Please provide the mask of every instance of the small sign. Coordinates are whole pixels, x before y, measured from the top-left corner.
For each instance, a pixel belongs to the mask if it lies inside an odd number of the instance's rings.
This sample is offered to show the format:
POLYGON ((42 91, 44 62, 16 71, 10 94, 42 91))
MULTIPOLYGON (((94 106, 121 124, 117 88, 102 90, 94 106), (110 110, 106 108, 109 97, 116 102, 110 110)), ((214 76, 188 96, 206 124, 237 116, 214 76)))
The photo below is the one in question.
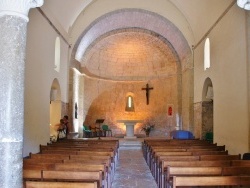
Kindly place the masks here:
POLYGON ((172 117, 173 115, 173 105, 172 104, 168 105, 167 109, 168 107, 167 112, 168 117, 172 117))

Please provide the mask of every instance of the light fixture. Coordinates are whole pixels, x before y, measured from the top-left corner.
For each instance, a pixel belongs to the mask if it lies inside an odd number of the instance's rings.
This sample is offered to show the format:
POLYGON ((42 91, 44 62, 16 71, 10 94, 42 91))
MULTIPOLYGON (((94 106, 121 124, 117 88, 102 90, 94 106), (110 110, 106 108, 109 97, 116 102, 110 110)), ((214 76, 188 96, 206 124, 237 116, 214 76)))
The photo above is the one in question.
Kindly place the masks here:
POLYGON ((237 0, 237 5, 242 8, 246 10, 250 10, 250 0, 237 0))

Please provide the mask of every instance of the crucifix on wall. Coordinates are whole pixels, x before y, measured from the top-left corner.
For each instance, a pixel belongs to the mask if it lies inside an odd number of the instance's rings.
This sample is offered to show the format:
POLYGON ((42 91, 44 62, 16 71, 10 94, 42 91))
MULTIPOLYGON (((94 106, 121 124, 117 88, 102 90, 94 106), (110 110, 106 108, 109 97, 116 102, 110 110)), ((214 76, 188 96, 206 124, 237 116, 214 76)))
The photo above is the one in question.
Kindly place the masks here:
POLYGON ((149 87, 149 85, 147 82, 146 87, 147 88, 143 88, 141 89, 146 91, 146 95, 147 105, 149 104, 149 91, 154 89, 152 88, 154 87, 149 87))

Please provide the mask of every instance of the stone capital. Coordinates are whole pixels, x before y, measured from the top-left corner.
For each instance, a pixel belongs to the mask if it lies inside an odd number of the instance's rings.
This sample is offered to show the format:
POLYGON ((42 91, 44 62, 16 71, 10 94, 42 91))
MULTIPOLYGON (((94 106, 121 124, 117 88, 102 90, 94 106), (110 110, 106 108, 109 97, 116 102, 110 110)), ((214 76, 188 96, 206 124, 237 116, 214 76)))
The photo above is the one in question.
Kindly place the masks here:
POLYGON ((45 0, 1 0, 0 3, 0 17, 6 15, 10 15, 20 17, 26 20, 26 21, 30 20, 28 18, 28 13, 31 8, 39 7, 43 5, 44 1, 45 0))
POLYGON ((250 0, 237 0, 237 5, 241 8, 245 9, 246 10, 250 10, 250 0))

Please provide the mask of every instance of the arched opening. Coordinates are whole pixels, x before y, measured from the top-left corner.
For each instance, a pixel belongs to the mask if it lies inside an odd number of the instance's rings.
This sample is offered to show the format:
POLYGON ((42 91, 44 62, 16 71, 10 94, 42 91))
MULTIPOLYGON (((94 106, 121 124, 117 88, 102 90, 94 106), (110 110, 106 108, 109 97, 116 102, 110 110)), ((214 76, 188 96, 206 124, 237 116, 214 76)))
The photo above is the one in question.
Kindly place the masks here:
POLYGON ((57 138, 57 126, 60 122, 61 116, 62 118, 61 109, 61 92, 59 83, 57 79, 55 78, 52 83, 50 93, 50 136, 53 137, 57 138))
MULTIPOLYGON (((188 129, 193 120, 193 114, 192 110, 187 111, 183 109, 192 109, 193 101, 192 102, 193 70, 188 68, 191 63, 191 53, 190 48, 186 40, 180 31, 168 20, 161 16, 149 11, 134 9, 125 9, 112 12, 93 21, 91 25, 85 29, 79 37, 74 47, 71 62, 72 67, 82 66, 81 73, 84 74, 84 104, 83 111, 86 112, 83 116, 84 122, 91 124, 98 118, 102 116, 109 117, 109 124, 116 126, 116 119, 149 119, 157 123, 156 131, 154 136, 163 136, 168 135, 169 131, 175 129, 176 123, 176 113, 178 113, 178 122, 183 124, 183 129, 188 129), (158 96, 154 96, 156 92, 152 92, 149 106, 145 102, 145 92, 142 92, 142 82, 146 83, 149 79, 154 88, 159 88, 158 92, 158 96), (134 101, 135 109, 133 113, 126 111, 127 92, 131 91, 130 87, 134 88, 133 92, 137 98, 134 101), (166 116, 167 110, 167 104, 174 104, 175 110, 171 118, 166 116), (139 19, 146 15, 150 24, 145 24, 139 19), (178 36, 178 41, 171 39, 172 34, 178 36), (99 98, 101 92, 98 91, 103 91, 104 98, 99 98), (108 91, 107 88, 113 88, 113 92, 108 91), (117 22, 117 20, 122 19, 124 23, 117 22), (94 89, 97 85, 101 85, 99 89, 94 89), (124 46, 132 46, 125 49, 124 46), (95 104, 96 98, 99 100, 95 104), (136 21, 131 22, 132 18, 136 21), (107 103, 111 98, 111 102, 107 103), (79 64, 76 64, 76 59, 79 64)), ((120 127, 117 126, 113 133, 120 133, 120 127)))
POLYGON ((212 82, 210 78, 206 78, 206 79, 203 86, 202 99, 202 123, 201 134, 201 138, 213 142, 213 103, 213 97, 214 95, 213 90, 213 86, 212 82))
POLYGON ((208 37, 205 42, 204 51, 204 70, 208 69, 209 67, 210 69, 210 41, 208 37))
POLYGON ((58 73, 60 70, 60 58, 61 52, 60 48, 61 48, 60 42, 60 38, 58 37, 56 37, 55 44, 55 59, 54 64, 54 68, 58 73))
POLYGON ((126 106, 125 111, 130 112, 134 112, 135 111, 134 104, 134 100, 133 93, 128 93, 126 97, 126 106))

